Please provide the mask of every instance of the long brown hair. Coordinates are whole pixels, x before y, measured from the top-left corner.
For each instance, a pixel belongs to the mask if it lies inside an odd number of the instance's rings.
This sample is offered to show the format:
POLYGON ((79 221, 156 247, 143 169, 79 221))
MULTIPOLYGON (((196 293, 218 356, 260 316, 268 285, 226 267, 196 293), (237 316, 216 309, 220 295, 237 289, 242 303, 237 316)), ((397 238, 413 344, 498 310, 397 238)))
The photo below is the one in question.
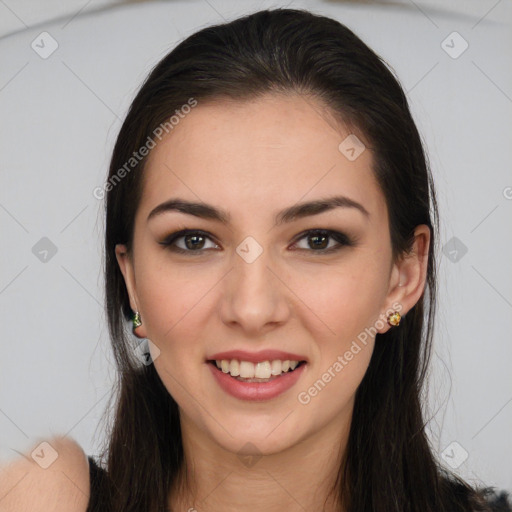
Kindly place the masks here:
POLYGON ((393 256, 397 258, 410 250, 415 226, 425 224, 432 229, 425 291, 418 303, 404 316, 399 327, 377 335, 370 365, 357 391, 347 449, 339 472, 335 492, 346 511, 425 512, 487 510, 477 492, 439 464, 426 436, 421 397, 431 353, 436 297, 436 266, 438 211, 432 177, 419 133, 412 118, 404 92, 389 66, 350 30, 338 21, 302 10, 274 9, 260 11, 224 24, 206 27, 182 41, 154 67, 133 101, 116 141, 106 186, 105 287, 109 331, 118 371, 118 380, 114 395, 115 409, 101 457, 109 478, 100 489, 102 509, 114 512, 161 512, 166 509, 168 494, 184 464, 178 406, 164 386, 153 365, 141 364, 134 354, 134 338, 128 326, 132 313, 124 281, 115 256, 115 245, 122 242, 131 250, 135 214, 141 195, 145 157, 136 162, 129 159, 155 135, 155 131, 192 98, 196 101, 227 98, 243 101, 276 91, 304 94, 323 102, 337 119, 361 133, 370 144, 374 157, 374 172, 387 202, 393 256))

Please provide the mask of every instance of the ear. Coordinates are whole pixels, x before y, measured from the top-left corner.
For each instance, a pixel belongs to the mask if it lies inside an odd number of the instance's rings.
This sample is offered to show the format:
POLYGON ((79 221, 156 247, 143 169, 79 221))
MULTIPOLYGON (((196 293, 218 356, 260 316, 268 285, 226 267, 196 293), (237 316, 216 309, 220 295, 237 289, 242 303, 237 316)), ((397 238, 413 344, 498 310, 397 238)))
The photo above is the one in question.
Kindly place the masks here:
POLYGON ((141 317, 142 325, 136 328, 134 331, 135 336, 142 338, 146 338, 146 328, 144 324, 144 316, 140 309, 139 309, 135 283, 134 268, 132 254, 127 249, 125 244, 116 244, 115 249, 116 258, 118 262, 121 271, 123 275, 129 298, 131 308, 133 312, 138 311, 141 317))
POLYGON ((385 303, 386 309, 381 316, 384 320, 385 324, 383 328, 378 329, 378 333, 386 333, 391 327, 387 322, 388 315, 393 311, 398 311, 402 317, 416 304, 423 294, 425 287, 427 271, 429 249, 431 237, 430 228, 426 225, 422 224, 415 228, 413 246, 410 252, 401 257, 393 266, 390 275, 389 288, 385 303))

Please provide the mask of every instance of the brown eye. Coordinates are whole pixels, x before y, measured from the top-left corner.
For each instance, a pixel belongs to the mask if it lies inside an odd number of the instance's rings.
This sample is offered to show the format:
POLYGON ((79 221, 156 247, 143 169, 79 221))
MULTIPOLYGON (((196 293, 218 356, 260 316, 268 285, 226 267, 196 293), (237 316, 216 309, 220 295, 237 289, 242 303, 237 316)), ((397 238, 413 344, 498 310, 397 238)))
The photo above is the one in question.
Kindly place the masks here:
POLYGON ((186 235, 181 238, 183 238, 185 242, 185 246, 189 249, 193 250, 198 249, 202 249, 204 245, 205 241, 205 237, 201 235, 186 235))
POLYGON ((317 229, 307 231, 300 236, 294 245, 297 245, 297 242, 304 239, 306 240, 307 247, 299 247, 299 250, 305 250, 311 252, 316 252, 322 254, 334 252, 340 249, 344 246, 351 246, 355 244, 344 234, 339 232, 327 230, 321 230, 317 229), (333 241, 337 243, 332 244, 333 241))
POLYGON ((312 243, 311 247, 315 249, 323 249, 327 248, 329 241, 329 235, 319 234, 311 234, 313 235, 308 235, 308 238, 312 243))
POLYGON ((212 242, 214 247, 204 247, 208 240, 212 241, 211 237, 202 231, 192 230, 182 230, 169 235, 164 241, 159 242, 161 245, 168 246, 171 251, 182 253, 195 253, 200 254, 204 251, 211 248, 218 248, 217 244, 212 242))

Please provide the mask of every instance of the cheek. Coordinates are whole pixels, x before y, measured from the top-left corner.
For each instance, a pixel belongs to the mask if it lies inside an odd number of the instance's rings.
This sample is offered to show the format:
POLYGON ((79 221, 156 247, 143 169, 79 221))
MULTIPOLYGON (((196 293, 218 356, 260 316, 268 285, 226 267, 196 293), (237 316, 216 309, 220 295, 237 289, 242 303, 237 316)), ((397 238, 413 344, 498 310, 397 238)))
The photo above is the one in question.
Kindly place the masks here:
MULTIPOLYGON (((198 364, 204 361, 204 336, 209 318, 212 314, 211 303, 215 296, 215 285, 220 277, 210 268, 201 270, 199 266, 186 270, 182 267, 165 262, 159 257, 150 263, 149 260, 138 276, 137 291, 143 313, 143 321, 146 325, 146 336, 161 350, 155 361, 155 366, 170 393, 179 401, 183 386, 191 392, 196 391, 198 364)), ((181 399, 185 400, 189 396, 186 392, 181 399)))
POLYGON ((140 293, 141 299, 144 309, 147 328, 147 336, 159 349, 158 357, 153 361, 157 372, 168 391, 181 406, 190 402, 192 396, 200 394, 198 386, 198 362, 202 361, 204 354, 204 348, 200 342, 202 329, 200 325, 203 305, 201 299, 209 289, 202 282, 194 279, 185 279, 182 271, 181 275, 146 274, 147 279, 140 293))
POLYGON ((371 359, 374 345, 373 333, 369 330, 375 323, 380 311, 380 306, 386 291, 386 283, 377 267, 366 264, 354 264, 342 272, 326 271, 326 280, 321 284, 316 279, 316 286, 303 287, 303 294, 309 289, 305 303, 312 305, 315 313, 322 321, 323 328, 314 333, 317 344, 317 364, 312 365, 310 373, 296 399, 313 423, 320 427, 325 418, 334 418, 340 413, 340 409, 350 411, 355 392, 363 379, 371 359))
POLYGON ((178 331, 188 324, 200 309, 201 302, 215 283, 216 277, 212 271, 203 271, 198 267, 191 269, 184 269, 178 265, 172 265, 161 256, 147 263, 137 277, 137 293, 148 325, 148 337, 154 336, 155 341, 165 344, 167 339, 173 338, 178 331))
POLYGON ((309 315, 316 318, 315 324, 318 323, 318 334, 323 333, 322 337, 335 339, 338 347, 363 330, 374 324, 387 292, 387 280, 382 264, 374 260, 370 261, 360 258, 349 258, 338 266, 331 265, 316 268, 314 272, 303 272, 295 278, 292 288, 306 307, 303 311, 309 311, 309 315))

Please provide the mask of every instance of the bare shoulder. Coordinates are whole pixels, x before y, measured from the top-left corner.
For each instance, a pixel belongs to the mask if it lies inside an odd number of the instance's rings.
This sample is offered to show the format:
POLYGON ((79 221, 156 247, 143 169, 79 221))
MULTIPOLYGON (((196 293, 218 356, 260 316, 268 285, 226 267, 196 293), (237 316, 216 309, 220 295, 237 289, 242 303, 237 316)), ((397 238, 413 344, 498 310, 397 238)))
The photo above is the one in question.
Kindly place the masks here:
POLYGON ((0 512, 86 512, 89 501, 90 488, 89 475, 89 463, 86 455, 81 447, 74 439, 67 437, 58 437, 36 443, 28 452, 0 467, 0 512))

